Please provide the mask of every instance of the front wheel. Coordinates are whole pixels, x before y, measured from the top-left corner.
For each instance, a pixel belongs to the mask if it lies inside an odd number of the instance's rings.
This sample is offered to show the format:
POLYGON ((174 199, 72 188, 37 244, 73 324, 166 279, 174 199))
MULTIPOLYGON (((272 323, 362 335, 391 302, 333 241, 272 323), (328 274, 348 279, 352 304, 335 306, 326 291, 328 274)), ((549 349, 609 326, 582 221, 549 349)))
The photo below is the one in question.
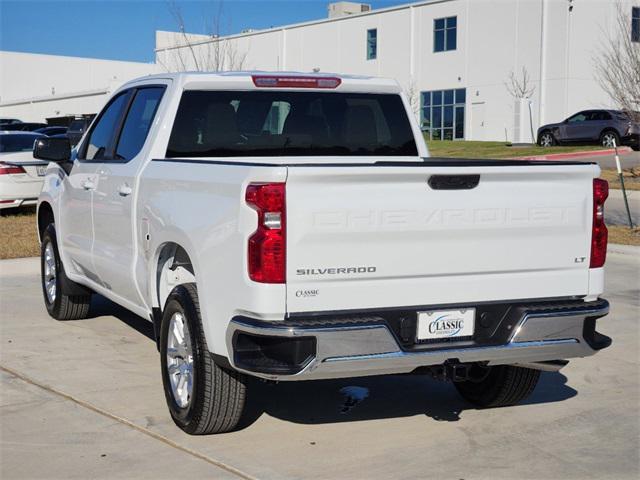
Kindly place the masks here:
POLYGON ((213 361, 204 336, 196 285, 191 283, 177 286, 169 296, 163 314, 161 327, 160 346, 162 377, 166 400, 172 417, 177 426, 189 434, 206 434, 227 432, 238 428, 246 407, 247 377, 238 372, 222 368, 213 361))
POLYGON ((86 318, 89 312, 91 299, 91 292, 83 286, 79 285, 67 278, 59 253, 54 224, 49 224, 42 234, 41 253, 41 281, 45 305, 50 316, 58 320, 70 320, 86 318))
POLYGON ((540 147, 550 147, 555 145, 556 141, 552 133, 548 131, 545 131, 540 135, 538 143, 540 147))
POLYGON ((534 390, 540 377, 540 371, 511 365, 502 365, 490 367, 476 367, 485 371, 479 372, 475 379, 454 383, 455 387, 464 399, 479 407, 488 408, 514 405, 526 399, 534 390))

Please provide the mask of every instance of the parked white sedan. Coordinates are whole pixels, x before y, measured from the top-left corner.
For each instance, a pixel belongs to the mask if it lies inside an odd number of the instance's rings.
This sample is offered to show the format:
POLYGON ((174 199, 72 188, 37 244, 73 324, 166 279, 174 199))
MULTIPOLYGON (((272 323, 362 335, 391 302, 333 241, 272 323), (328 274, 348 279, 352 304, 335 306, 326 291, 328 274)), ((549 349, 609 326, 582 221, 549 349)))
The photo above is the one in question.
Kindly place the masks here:
POLYGON ((0 131, 0 211, 6 209, 29 205, 35 205, 42 186, 45 172, 48 162, 34 159, 33 154, 33 146, 36 139, 44 137, 42 134, 30 132, 8 131, 0 131))

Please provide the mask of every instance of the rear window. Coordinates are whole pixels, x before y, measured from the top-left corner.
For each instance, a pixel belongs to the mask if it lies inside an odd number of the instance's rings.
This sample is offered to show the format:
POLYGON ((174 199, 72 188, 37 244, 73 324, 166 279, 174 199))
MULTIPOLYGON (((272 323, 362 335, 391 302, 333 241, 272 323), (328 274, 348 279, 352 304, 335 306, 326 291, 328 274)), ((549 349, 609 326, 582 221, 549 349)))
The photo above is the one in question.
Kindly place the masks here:
POLYGON ((4 135, 0 135, 0 153, 31 151, 33 150, 34 144, 36 139, 43 137, 43 135, 36 135, 6 134, 4 135))
POLYGON ((323 92, 251 91, 185 91, 182 97, 172 131, 167 151, 167 157, 295 156, 313 156, 332 155, 417 156, 415 140, 400 96, 392 94, 366 94, 323 92))

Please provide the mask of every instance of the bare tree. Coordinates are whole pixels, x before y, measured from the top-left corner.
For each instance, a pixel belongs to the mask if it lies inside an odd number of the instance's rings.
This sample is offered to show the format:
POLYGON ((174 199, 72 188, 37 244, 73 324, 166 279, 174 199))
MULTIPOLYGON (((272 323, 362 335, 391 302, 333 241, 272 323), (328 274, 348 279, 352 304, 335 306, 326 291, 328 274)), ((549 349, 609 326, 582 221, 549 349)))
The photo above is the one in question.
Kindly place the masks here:
POLYGON ((618 3, 614 28, 610 30, 608 35, 604 35, 604 44, 594 58, 594 62, 596 77, 602 88, 607 92, 618 107, 629 112, 634 112, 633 114, 636 118, 640 118, 640 71, 640 43, 632 41, 630 5, 626 11, 622 4, 618 3))
POLYGON ((223 1, 211 3, 211 11, 205 13, 207 34, 202 35, 188 34, 185 22, 181 9, 174 0, 169 0, 168 7, 178 27, 178 38, 175 45, 171 46, 164 50, 164 55, 157 55, 157 61, 168 71, 184 71, 188 70, 205 71, 218 71, 241 70, 246 60, 247 52, 239 52, 233 41, 222 37, 223 7, 223 1))
MULTIPOLYGON (((531 80, 528 71, 524 65, 521 71, 521 76, 517 75, 514 70, 511 71, 506 82, 504 83, 505 87, 511 96, 514 98, 517 108, 522 109, 522 100, 527 100, 527 105, 529 120, 529 128, 531 136, 531 141, 535 142, 533 123, 533 117, 531 109, 531 101, 528 100, 534 95, 535 87, 531 85, 531 80)), ((514 136, 516 131, 514 126, 514 136)), ((522 110, 519 114, 523 115, 522 110)))
POLYGON ((535 87, 531 86, 531 80, 527 69, 523 65, 522 70, 522 76, 520 77, 512 70, 509 75, 507 82, 504 83, 507 90, 514 99, 526 99, 531 97, 535 91, 535 87))

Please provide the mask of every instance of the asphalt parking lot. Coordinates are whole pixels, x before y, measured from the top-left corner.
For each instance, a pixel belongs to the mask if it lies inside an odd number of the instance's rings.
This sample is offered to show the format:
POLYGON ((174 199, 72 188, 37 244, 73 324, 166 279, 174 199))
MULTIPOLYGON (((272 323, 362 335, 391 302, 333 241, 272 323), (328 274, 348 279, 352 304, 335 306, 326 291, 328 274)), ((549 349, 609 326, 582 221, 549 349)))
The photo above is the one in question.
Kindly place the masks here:
POLYGON ((465 404, 450 385, 421 376, 399 376, 258 386, 254 392, 262 405, 253 424, 241 431, 218 436, 188 437, 173 425, 165 406, 157 356, 149 323, 98 297, 88 320, 57 322, 48 317, 42 304, 36 259, 0 261, 0 478, 264 478, 268 479, 323 478, 552 479, 636 479, 640 474, 640 389, 639 385, 640 249, 626 248, 625 253, 609 253, 606 297, 612 302, 612 313, 600 323, 599 330, 615 339, 612 347, 593 357, 573 361, 559 373, 545 373, 532 397, 522 406, 482 411, 465 404), (340 389, 348 385, 368 389, 368 398, 347 410, 340 389))
MULTIPOLYGON (((588 155, 582 158, 578 157, 570 158, 569 160, 593 162, 597 162, 602 169, 616 169, 615 155, 600 155, 596 156, 588 155)), ((624 150, 620 152, 619 158, 623 169, 628 169, 640 167, 640 152, 629 150, 624 150)))
MULTIPOLYGON (((634 151, 627 151, 629 152, 624 152, 619 155, 621 163, 622 168, 627 169, 632 168, 636 168, 640 166, 640 152, 634 151)), ((597 161, 601 168, 608 168, 615 169, 616 167, 615 156, 611 155, 604 155, 606 156, 584 158, 585 160, 592 161, 597 161)))
MULTIPOLYGON (((628 216, 624 201, 622 190, 614 189, 610 189, 608 198, 605 205, 605 213, 606 223, 612 225, 628 225, 628 216)), ((627 200, 629 207, 633 224, 640 225, 640 190, 630 190, 626 192, 627 194, 627 200)))

